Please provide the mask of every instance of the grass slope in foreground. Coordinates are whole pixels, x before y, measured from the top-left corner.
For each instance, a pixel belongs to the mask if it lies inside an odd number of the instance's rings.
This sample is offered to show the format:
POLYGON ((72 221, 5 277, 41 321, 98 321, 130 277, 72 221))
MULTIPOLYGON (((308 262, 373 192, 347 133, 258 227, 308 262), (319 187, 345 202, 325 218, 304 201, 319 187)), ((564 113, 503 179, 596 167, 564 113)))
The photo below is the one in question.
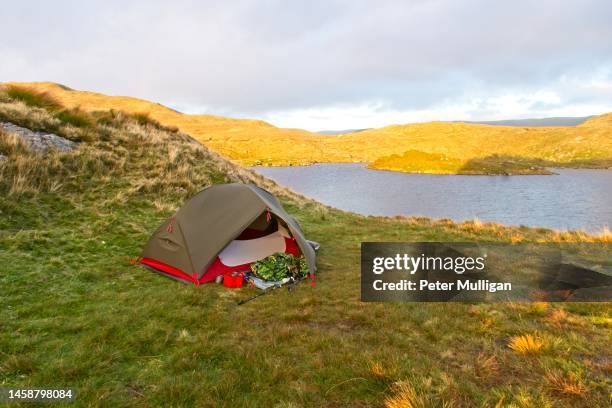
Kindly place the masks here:
POLYGON ((76 151, 43 156, 30 153, 13 138, 0 134, 0 151, 9 157, 0 163, 0 385, 16 387, 77 387, 77 406, 380 406, 399 407, 437 406, 590 407, 607 405, 610 393, 610 304, 364 304, 359 301, 359 242, 364 241, 446 240, 466 241, 609 240, 609 234, 596 238, 583 235, 476 223, 457 224, 427 219, 364 217, 328 208, 278 187, 266 179, 234 165, 184 135, 120 113, 89 116, 89 124, 79 128, 57 119, 56 110, 35 109, 0 96, 0 119, 47 128, 82 142, 76 151), (236 301, 251 293, 248 289, 230 290, 212 284, 199 287, 184 285, 130 265, 129 259, 137 256, 152 231, 186 199, 207 185, 231 181, 253 182, 274 192, 301 222, 308 237, 322 242, 316 288, 303 285, 290 295, 284 290, 237 308, 236 301))
POLYGON ((536 165, 539 160, 556 167, 582 167, 605 168, 612 167, 612 113, 591 118, 578 126, 530 127, 495 126, 463 123, 435 122, 389 126, 336 136, 328 136, 297 129, 278 128, 260 120, 235 119, 209 115, 187 115, 152 102, 124 96, 109 96, 93 92, 77 91, 54 83, 24 83, 17 85, 50 94, 66 107, 90 111, 115 109, 131 113, 143 113, 169 127, 175 127, 192 136, 210 148, 241 164, 250 165, 300 165, 318 162, 373 162, 382 157, 414 150, 435 154, 441 154, 467 161, 487 158, 493 155, 512 157, 536 165))

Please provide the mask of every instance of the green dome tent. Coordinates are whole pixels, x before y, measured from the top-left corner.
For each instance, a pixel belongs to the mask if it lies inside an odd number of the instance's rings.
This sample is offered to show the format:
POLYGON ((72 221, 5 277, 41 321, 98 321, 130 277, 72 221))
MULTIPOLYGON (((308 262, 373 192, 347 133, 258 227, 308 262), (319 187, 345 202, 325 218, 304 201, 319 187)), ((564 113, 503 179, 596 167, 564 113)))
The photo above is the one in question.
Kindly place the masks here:
POLYGON ((273 253, 286 251, 304 255, 311 274, 316 271, 315 252, 311 243, 307 241, 297 221, 285 211, 281 204, 271 193, 252 184, 233 183, 211 186, 203 190, 190 199, 170 218, 157 229, 144 248, 139 262, 149 269, 180 281, 191 282, 198 285, 215 279, 225 265, 220 257, 226 255, 227 263, 236 268, 236 262, 241 263, 243 267, 251 262, 261 259, 273 253))

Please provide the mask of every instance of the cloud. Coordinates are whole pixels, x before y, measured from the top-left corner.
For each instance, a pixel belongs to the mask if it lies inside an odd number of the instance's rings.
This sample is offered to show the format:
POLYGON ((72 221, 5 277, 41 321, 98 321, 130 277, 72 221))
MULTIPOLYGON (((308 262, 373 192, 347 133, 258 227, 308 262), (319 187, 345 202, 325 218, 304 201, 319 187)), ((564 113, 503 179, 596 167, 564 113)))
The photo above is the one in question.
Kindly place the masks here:
POLYGON ((612 3, 604 0, 568 1, 517 1, 509 2, 433 0, 429 1, 331 1, 301 2, 265 1, 212 2, 190 1, 75 2, 71 1, 40 2, 22 1, 3 5, 3 33, 0 43, 0 80, 52 80, 77 88, 98 90, 107 93, 139 96, 188 110, 247 117, 271 117, 275 123, 292 126, 348 128, 376 126, 382 119, 425 118, 453 115, 478 119, 580 111, 587 107, 612 110, 609 85, 612 80, 612 3), (531 114, 519 108, 530 107, 536 111, 531 114))

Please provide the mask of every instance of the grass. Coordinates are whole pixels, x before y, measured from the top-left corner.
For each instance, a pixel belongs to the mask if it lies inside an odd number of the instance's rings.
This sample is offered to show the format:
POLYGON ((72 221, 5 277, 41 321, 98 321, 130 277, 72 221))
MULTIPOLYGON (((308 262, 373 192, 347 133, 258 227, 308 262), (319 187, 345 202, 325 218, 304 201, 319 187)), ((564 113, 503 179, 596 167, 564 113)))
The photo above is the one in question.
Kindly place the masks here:
MULTIPOLYGON (((165 126, 178 129, 191 135, 212 149, 242 165, 301 165, 319 162, 373 162, 387 156, 400 155, 409 150, 455 158, 466 164, 462 171, 472 174, 491 172, 491 174, 521 174, 538 172, 539 164, 562 167, 612 168, 612 113, 594 117, 576 127, 516 127, 444 122, 434 122, 389 126, 336 136, 327 136, 298 129, 278 128, 260 120, 235 119, 209 115, 186 115, 155 103, 124 96, 109 96, 91 92, 76 91, 53 83, 26 83, 19 86, 50 95, 69 108, 79 107, 85 111, 108 110, 112 109, 138 115, 143 114, 165 126), (500 167, 498 162, 500 157, 506 158, 500 167)), ((428 167, 417 167, 414 171, 427 172, 428 167)))
MULTIPOLYGON (((601 239, 574 232, 564 233, 470 222, 461 224, 418 218, 363 217, 326 207, 282 188, 256 174, 235 165, 182 134, 159 130, 117 112, 104 118, 92 114, 91 139, 71 153, 34 154, 23 150, 3 133, 0 138, 8 157, 0 166, 0 385, 16 387, 76 387, 76 406, 448 406, 564 406, 581 407, 604 406, 610 401, 610 304, 550 304, 546 307, 526 304, 414 304, 360 303, 359 298, 359 242, 366 241, 446 240, 451 241, 597 241, 601 239), (279 291, 237 308, 236 301, 253 293, 250 289, 230 290, 212 284, 199 286, 184 285, 136 267, 129 261, 137 256, 150 235, 183 201, 207 185, 232 181, 253 182, 274 192, 303 226, 307 237, 322 243, 315 288, 303 284, 294 292, 279 291), (524 356, 507 347, 509 338, 535 332, 549 343, 548 351, 524 356)), ((52 112, 10 101, 0 104, 1 117, 45 126, 53 122, 62 133, 74 128, 57 121, 52 112)))

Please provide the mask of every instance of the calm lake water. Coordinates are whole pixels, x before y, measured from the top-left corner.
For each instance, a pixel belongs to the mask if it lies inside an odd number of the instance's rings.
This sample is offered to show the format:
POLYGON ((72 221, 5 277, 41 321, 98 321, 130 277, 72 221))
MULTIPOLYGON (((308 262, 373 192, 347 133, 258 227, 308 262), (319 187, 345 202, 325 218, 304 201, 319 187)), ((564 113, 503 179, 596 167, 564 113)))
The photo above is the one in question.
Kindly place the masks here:
POLYGON ((560 175, 546 176, 475 176, 410 174, 366 169, 365 164, 344 163, 340 164, 333 163, 299 167, 253 167, 253 169, 285 186, 314 199, 337 208, 368 215, 406 215, 453 219, 459 221, 477 218, 484 221, 492 221, 510 225, 538 226, 559 229, 581 229, 593 232, 599 231, 605 226, 612 227, 612 170, 593 170, 553 169, 560 175))

